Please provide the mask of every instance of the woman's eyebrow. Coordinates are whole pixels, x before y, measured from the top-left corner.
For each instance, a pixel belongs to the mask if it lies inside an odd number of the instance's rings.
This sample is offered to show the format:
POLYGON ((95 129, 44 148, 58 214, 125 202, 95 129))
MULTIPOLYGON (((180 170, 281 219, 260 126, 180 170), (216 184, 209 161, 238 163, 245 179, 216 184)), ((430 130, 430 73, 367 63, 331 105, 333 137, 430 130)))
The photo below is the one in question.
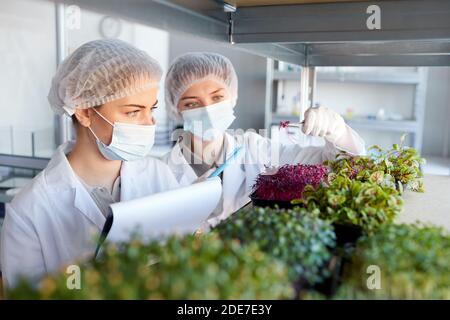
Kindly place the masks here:
MULTIPOLYGON (((133 107, 146 108, 146 106, 137 104, 127 104, 125 105, 120 106, 123 107, 133 107)), ((157 99, 156 102, 151 106, 153 107, 157 105, 159 101, 157 99)))
POLYGON ((224 88, 220 88, 210 93, 210 95, 214 94, 222 90, 224 90, 224 88))
POLYGON ((183 101, 181 100, 194 99, 198 99, 198 97, 194 96, 187 96, 189 97, 184 97, 179 100, 183 101))
MULTIPOLYGON (((198 99, 198 97, 196 96, 187 96, 189 97, 184 97, 180 99, 180 101, 190 99, 198 99)), ((224 88, 220 88, 210 93, 210 95, 214 94, 222 90, 226 90, 224 88)))
POLYGON ((146 108, 146 106, 135 104, 127 104, 125 105, 120 106, 123 107, 133 107, 146 108))

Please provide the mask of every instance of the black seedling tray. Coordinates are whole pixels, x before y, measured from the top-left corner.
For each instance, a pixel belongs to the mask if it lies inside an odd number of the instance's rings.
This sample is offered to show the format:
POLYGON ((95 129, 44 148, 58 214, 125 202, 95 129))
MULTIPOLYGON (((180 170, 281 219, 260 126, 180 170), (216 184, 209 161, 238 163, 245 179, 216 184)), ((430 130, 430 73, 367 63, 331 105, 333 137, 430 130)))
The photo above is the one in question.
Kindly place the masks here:
POLYGON ((296 206, 289 201, 268 200, 267 200, 255 198, 252 193, 252 195, 250 195, 250 198, 254 206, 259 207, 266 207, 273 208, 277 207, 281 209, 290 209, 296 206))
POLYGON ((334 230, 336 235, 336 243, 338 247, 341 247, 351 245, 355 245, 358 239, 362 236, 363 232, 361 227, 352 225, 346 225, 337 223, 333 223, 334 230))

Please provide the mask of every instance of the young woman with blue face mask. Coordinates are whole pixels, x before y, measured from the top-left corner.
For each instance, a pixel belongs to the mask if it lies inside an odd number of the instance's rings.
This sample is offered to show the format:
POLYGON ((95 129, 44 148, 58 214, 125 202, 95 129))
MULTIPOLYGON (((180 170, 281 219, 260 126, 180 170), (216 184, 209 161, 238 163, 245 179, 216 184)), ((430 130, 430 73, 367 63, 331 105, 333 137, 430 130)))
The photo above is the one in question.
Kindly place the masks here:
POLYGON ((1 256, 3 279, 6 287, 14 286, 21 276, 35 282, 44 274, 54 271, 79 259, 90 258, 94 253, 98 236, 104 225, 109 205, 114 202, 128 200, 175 188, 179 185, 167 165, 160 161, 147 156, 154 142, 155 126, 153 112, 157 105, 157 93, 162 71, 158 63, 144 52, 122 41, 116 40, 99 40, 84 44, 69 56, 59 67, 53 80, 48 98, 53 110, 59 114, 67 113, 75 122, 76 139, 59 146, 48 165, 6 208, 6 216, 2 230, 1 256))
POLYGON ((179 182, 183 185, 191 183, 200 177, 206 177, 229 158, 233 159, 222 173, 223 194, 221 202, 205 224, 204 228, 214 226, 250 201, 249 197, 257 175, 265 171, 266 166, 276 166, 289 163, 315 164, 334 157, 341 150, 354 154, 365 154, 364 141, 346 124, 341 116, 329 109, 321 107, 307 110, 305 114, 305 120, 302 130, 304 134, 323 137, 325 141, 325 147, 302 147, 298 145, 283 145, 250 131, 229 133, 225 132, 235 119, 234 110, 238 94, 238 81, 233 65, 226 57, 215 53, 195 52, 181 56, 174 61, 169 70, 165 82, 165 94, 166 106, 172 119, 183 123, 184 130, 174 147, 163 159, 173 171, 179 182))

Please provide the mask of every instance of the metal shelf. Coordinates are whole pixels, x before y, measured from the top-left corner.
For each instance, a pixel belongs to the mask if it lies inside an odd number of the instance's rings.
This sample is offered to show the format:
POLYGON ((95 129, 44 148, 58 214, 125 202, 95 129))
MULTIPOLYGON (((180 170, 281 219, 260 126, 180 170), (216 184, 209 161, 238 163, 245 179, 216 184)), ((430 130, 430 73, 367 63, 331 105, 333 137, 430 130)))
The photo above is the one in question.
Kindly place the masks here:
MULTIPOLYGON (((414 120, 385 120, 357 118, 351 119, 345 119, 346 123, 355 128, 365 128, 375 130, 395 132, 415 133, 420 125, 418 121, 414 120)), ((272 117, 271 125, 279 124, 280 121, 289 121, 294 122, 299 121, 299 116, 293 115, 287 115, 273 114, 272 117)))
POLYGON ((49 158, 45 158, 26 156, 14 155, 4 154, 0 154, 0 166, 16 168, 31 169, 40 170, 44 169, 47 165, 50 159, 49 158))
POLYGON ((397 84, 412 85, 416 85, 420 83, 420 75, 417 73, 402 73, 382 74, 363 72, 365 73, 350 73, 336 74, 324 73, 318 72, 317 76, 317 80, 323 81, 340 82, 368 83, 397 84))
MULTIPOLYGON (((329 72, 323 72, 317 71, 317 80, 321 81, 340 82, 363 83, 375 83, 394 84, 417 85, 421 82, 420 74, 416 72, 400 73, 380 73, 358 72, 333 73, 329 72)), ((273 79, 276 80, 300 81, 300 72, 292 71, 275 71, 273 79)))
POLYGON ((264 1, 270 6, 249 6, 235 8, 221 1, 209 0, 184 1, 178 0, 158 1, 124 0, 57 0, 70 5, 78 5, 83 8, 117 16, 165 30, 186 33, 207 39, 232 44, 237 48, 277 60, 308 66, 450 66, 450 0, 388 0, 372 2, 351 2, 280 5, 278 1, 264 1), (381 10, 381 30, 369 30, 366 25, 366 20, 369 16, 366 11, 369 4, 376 4, 381 10))
POLYGON ((239 7, 233 17, 233 25, 232 40, 237 44, 245 44, 248 48, 253 44, 258 44, 256 50, 260 50, 265 43, 273 47, 272 58, 293 63, 302 58, 301 65, 310 66, 441 66, 450 64, 450 2, 446 0, 407 0, 403 1, 393 0, 373 2, 381 9, 381 29, 371 31, 366 25, 366 20, 369 16, 366 12, 369 5, 367 2, 298 4, 286 5, 277 5, 277 1, 272 1, 273 6, 239 7), (295 61, 291 61, 281 58, 282 51, 290 50, 297 53, 295 61), (280 52, 272 45, 277 44, 280 52))
POLYGON ((420 125, 418 121, 412 120, 403 120, 399 121, 389 120, 382 120, 360 119, 346 119, 346 123, 350 126, 354 128, 363 128, 375 130, 395 132, 408 133, 416 133, 420 125))

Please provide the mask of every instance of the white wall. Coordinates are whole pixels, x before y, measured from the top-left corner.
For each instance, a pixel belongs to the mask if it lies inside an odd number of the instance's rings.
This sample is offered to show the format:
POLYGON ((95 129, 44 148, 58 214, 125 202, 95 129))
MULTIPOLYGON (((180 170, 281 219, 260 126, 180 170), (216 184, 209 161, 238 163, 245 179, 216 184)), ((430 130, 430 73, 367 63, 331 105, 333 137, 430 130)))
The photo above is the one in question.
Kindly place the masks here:
POLYGON ((428 83, 426 103, 427 107, 425 117, 425 121, 423 145, 424 154, 441 157, 448 157, 450 148, 450 134, 449 130, 450 126, 450 67, 434 67, 429 69, 428 83))
MULTIPOLYGON (((26 155, 31 156, 31 133, 36 131, 36 156, 50 156, 54 149, 54 115, 47 100, 47 96, 56 67, 57 62, 56 53, 56 16, 55 6, 52 2, 28 0, 1 0, 0 5, 0 64, 2 71, 0 75, 0 140, 0 153, 26 155)), ((167 32, 123 20, 119 20, 121 31, 118 38, 133 44, 148 53, 160 63, 166 72, 169 56, 169 36, 167 32)), ((104 15, 81 9, 79 29, 65 27, 66 51, 64 55, 68 55, 85 42, 102 38, 100 30, 101 21, 104 15)), ((159 107, 155 115, 158 125, 156 130, 166 130, 167 120, 164 103, 164 93, 161 89, 158 96, 159 102, 159 107)))
MULTIPOLYGON (((359 116, 364 117, 368 115, 376 115, 379 109, 383 108, 386 113, 392 112, 400 114, 405 119, 411 119, 413 115, 414 91, 414 85, 371 84, 355 83, 325 82, 319 81, 317 87, 317 97, 316 101, 323 105, 331 108, 344 116, 347 108, 352 108, 355 117, 359 116)), ((367 146, 377 144, 384 148, 388 148, 394 143, 398 143, 402 133, 377 131, 357 128, 356 130, 364 139, 367 146)))
POLYGON ((168 125, 167 110, 166 112, 164 97, 164 83, 165 75, 167 72, 169 64, 169 45, 170 41, 168 32, 137 24, 134 24, 134 32, 133 43, 139 48, 145 51, 159 62, 163 69, 163 76, 160 83, 160 89, 158 95, 158 108, 155 112, 155 116, 157 123, 157 127, 162 129, 168 125))
POLYGON ((0 153, 11 153, 27 155, 31 155, 31 132, 39 129, 38 142, 40 150, 48 150, 53 145, 53 114, 48 105, 47 96, 52 76, 56 70, 55 15, 54 4, 47 2, 40 2, 28 0, 0 1, 0 64, 1 68, 0 79, 0 153), (14 140, 12 151, 10 130, 13 126, 14 140))

